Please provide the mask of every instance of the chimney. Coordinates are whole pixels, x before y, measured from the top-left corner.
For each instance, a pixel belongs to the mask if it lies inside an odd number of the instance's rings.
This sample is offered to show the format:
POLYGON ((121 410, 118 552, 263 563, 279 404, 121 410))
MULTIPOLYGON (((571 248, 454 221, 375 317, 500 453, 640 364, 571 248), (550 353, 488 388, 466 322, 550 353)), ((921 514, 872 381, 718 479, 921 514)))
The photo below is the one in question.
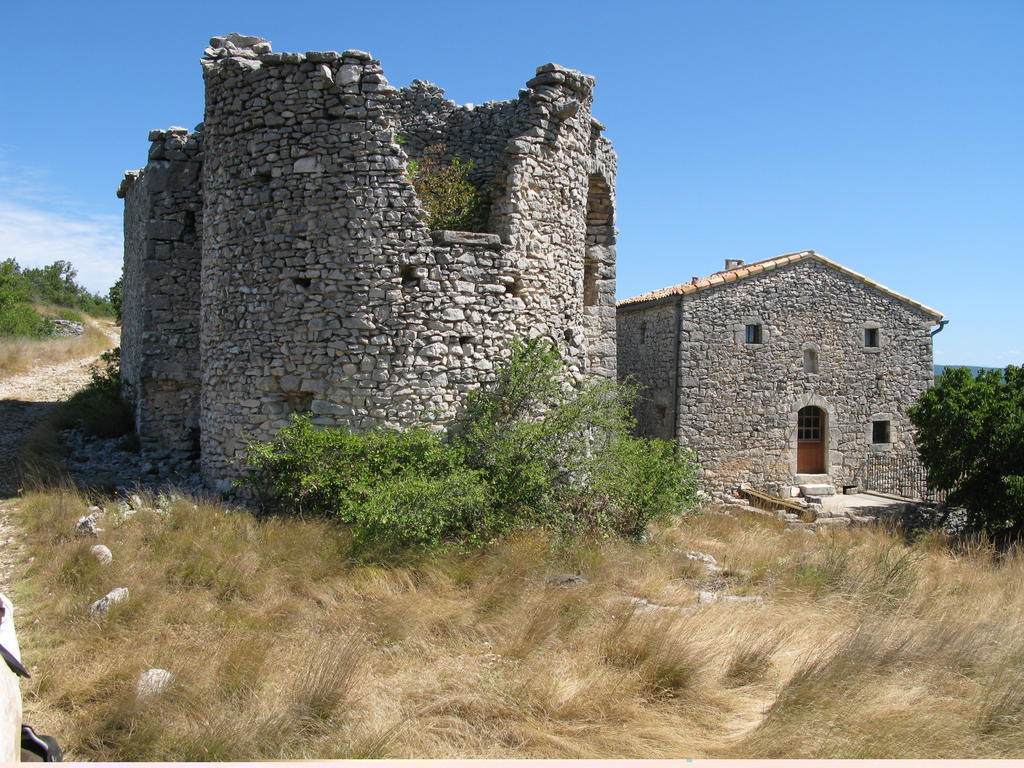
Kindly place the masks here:
POLYGON ((744 264, 744 260, 740 259, 725 259, 725 270, 731 270, 741 266, 744 264))

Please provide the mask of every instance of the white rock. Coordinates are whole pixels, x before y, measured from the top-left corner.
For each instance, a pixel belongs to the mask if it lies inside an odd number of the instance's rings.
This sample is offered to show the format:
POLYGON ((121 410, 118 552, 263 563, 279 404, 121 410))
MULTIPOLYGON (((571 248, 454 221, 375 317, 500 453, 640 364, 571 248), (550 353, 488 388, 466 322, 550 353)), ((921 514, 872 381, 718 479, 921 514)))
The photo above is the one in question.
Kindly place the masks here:
POLYGON ((174 681, 175 677, 170 671, 164 669, 152 668, 141 674, 136 683, 136 695, 140 698, 144 698, 158 695, 164 691, 168 685, 174 681))
POLYGON ((124 587, 119 587, 112 590, 106 595, 90 605, 90 612, 93 614, 105 614, 111 606, 128 600, 129 593, 128 589, 124 587))
POLYGON ((94 555, 101 565, 106 565, 112 562, 112 552, 107 546, 100 544, 90 547, 90 552, 94 555))
POLYGON ((351 64, 346 64, 340 67, 335 80, 337 84, 343 86, 353 84, 359 82, 362 72, 362 66, 351 64))
POLYGON ((75 531, 76 535, 81 536, 96 537, 101 530, 97 524, 97 519, 95 514, 80 517, 75 526, 75 531))
POLYGON ((758 605, 764 605, 764 598, 760 596, 722 596, 721 599, 723 602, 746 603, 758 605))

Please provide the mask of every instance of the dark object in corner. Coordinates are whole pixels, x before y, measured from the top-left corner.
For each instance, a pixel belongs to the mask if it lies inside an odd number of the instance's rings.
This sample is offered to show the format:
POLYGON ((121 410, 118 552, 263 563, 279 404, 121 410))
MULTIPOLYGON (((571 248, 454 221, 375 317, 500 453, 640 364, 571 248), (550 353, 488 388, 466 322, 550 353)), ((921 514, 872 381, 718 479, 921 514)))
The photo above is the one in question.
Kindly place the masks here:
POLYGON ((35 733, 31 726, 22 724, 21 741, 21 762, 61 762, 63 756, 61 748, 54 737, 46 735, 40 735, 35 733))

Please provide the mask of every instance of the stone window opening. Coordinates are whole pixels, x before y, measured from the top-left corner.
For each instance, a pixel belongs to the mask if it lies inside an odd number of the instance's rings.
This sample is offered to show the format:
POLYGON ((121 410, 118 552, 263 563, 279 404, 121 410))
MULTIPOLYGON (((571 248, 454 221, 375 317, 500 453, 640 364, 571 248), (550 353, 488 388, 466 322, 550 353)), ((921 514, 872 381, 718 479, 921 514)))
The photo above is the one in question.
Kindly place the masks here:
POLYGON ((194 461, 199 459, 201 455, 201 435, 199 427, 190 427, 187 432, 187 440, 189 447, 188 459, 194 461))
POLYGON ((879 328, 864 328, 864 346, 868 348, 876 348, 880 346, 879 341, 879 328))
POLYGON ((313 393, 300 391, 286 391, 284 394, 284 399, 286 415, 297 414, 301 414, 310 412, 313 399, 313 393))
POLYGON ((302 290, 306 290, 310 288, 312 283, 312 279, 308 277, 298 276, 292 277, 292 281, 294 285, 302 290))
POLYGON ((586 258, 584 266, 583 299, 583 303, 586 308, 598 305, 597 274, 597 266, 593 260, 586 258))
POLYGON ((410 290, 419 286, 419 279, 416 274, 416 268, 411 265, 403 265, 400 271, 400 275, 402 286, 405 290, 410 290))
POLYGON ((520 297, 523 287, 522 281, 518 278, 517 278, 506 285, 505 289, 506 295, 514 297, 520 297))
POLYGON ((615 245, 614 212, 609 185, 602 176, 595 174, 589 177, 588 184, 586 219, 586 246, 615 245))
POLYGON ((889 444, 892 442, 891 437, 891 424, 889 420, 876 420, 872 422, 872 444, 889 444))
POLYGON ((803 369, 805 373, 815 374, 819 373, 818 358, 818 354, 817 350, 811 348, 803 349, 803 369))
POLYGON ((761 344, 763 337, 761 324, 752 323, 752 324, 745 324, 745 335, 744 339, 746 344, 761 344))
POLYGON ((646 343, 647 327, 647 321, 641 321, 639 329, 639 344, 643 345, 646 343))

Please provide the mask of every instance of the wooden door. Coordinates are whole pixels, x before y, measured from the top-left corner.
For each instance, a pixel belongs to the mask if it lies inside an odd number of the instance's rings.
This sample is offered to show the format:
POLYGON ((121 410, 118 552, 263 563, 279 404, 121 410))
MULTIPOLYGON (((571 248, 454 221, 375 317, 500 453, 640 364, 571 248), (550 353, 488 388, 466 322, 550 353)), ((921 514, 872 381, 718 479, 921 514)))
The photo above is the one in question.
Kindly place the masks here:
POLYGON ((825 441, 826 419, 825 414, 820 408, 813 406, 808 406, 801 409, 798 413, 797 446, 797 474, 823 474, 825 470, 825 441))

